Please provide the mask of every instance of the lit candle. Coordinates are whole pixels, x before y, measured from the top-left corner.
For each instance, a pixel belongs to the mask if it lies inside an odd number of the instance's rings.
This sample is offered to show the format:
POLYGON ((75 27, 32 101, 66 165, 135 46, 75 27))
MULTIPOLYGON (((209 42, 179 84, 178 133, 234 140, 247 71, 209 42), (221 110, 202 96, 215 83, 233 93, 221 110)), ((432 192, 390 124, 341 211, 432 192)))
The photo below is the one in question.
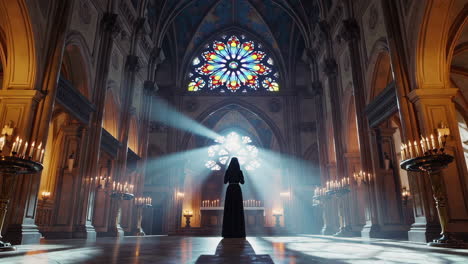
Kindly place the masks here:
POLYGON ((34 160, 40 161, 40 156, 42 143, 41 142, 37 148, 36 157, 36 159, 34 160))
POLYGON ((34 149, 35 145, 35 143, 33 140, 33 144, 32 142, 30 149, 29 154, 28 156, 32 158, 33 156, 34 149))
POLYGON ((14 142, 12 147, 11 154, 10 155, 14 154, 12 153, 15 152, 15 147, 16 149, 17 142, 14 142))
POLYGON ((422 139, 421 138, 420 143, 422 151, 423 156, 426 151, 425 144, 424 145, 424 140, 422 139))
POLYGON ((435 143, 435 139, 433 134, 431 134, 430 139, 431 137, 432 149, 436 150, 434 149, 437 149, 437 147, 435 143))
POLYGON ((438 132, 438 138, 439 148, 443 148, 442 137, 442 136, 441 132, 438 132))
POLYGON ((24 140, 20 139, 18 144, 17 147, 16 151, 19 155, 20 149, 23 141, 24 140))
POLYGON ((415 139, 414 144, 416 155, 416 156, 420 156, 419 146, 418 145, 416 140, 415 139))
POLYGON ((432 150, 434 148, 431 146, 431 142, 427 136, 425 139, 428 149, 428 151, 432 150))
POLYGON ((40 163, 43 163, 44 157, 44 149, 42 149, 41 152, 40 159, 40 163))
POLYGON ((17 152, 17 147, 19 144, 19 137, 17 137, 14 143, 12 148, 12 152, 17 152))
POLYGON ((22 156, 25 157, 27 148, 28 148, 28 142, 26 142, 22 153, 22 156))

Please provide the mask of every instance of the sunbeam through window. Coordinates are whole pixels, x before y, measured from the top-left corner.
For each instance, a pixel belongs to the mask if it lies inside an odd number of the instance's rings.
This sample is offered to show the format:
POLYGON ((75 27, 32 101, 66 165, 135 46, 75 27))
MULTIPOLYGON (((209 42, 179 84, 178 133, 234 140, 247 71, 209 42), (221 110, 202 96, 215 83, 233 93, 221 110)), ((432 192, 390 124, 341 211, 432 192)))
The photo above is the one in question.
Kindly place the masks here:
POLYGON ((240 135, 235 132, 231 132, 226 136, 222 136, 218 137, 215 141, 216 144, 208 148, 208 154, 209 160, 207 160, 205 164, 206 168, 216 171, 219 170, 227 164, 232 157, 237 157, 241 166, 243 166, 246 170, 251 171, 256 169, 260 167, 260 163, 257 158, 258 154, 258 150, 256 146, 251 144, 252 142, 251 138, 247 136, 240 135))

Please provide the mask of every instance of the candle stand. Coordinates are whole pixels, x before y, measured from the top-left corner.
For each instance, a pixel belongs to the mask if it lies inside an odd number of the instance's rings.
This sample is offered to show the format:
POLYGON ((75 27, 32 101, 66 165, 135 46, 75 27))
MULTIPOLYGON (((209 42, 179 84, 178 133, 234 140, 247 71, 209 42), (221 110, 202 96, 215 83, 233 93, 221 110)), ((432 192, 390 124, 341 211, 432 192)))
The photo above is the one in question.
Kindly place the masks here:
POLYGON ((401 168, 408 171, 425 172, 430 179, 431 185, 441 227, 441 237, 433 240, 434 241, 427 244, 430 246, 436 247, 457 248, 466 248, 466 244, 459 240, 454 238, 453 234, 447 231, 448 217, 446 202, 447 201, 444 183, 441 173, 442 170, 448 166, 454 159, 453 157, 447 154, 443 153, 443 147, 438 154, 437 150, 432 151, 437 154, 429 154, 433 152, 426 152, 424 156, 417 157, 404 160, 400 164, 401 168))
POLYGON ((191 221, 190 219, 193 215, 193 213, 189 211, 190 212, 185 211, 183 216, 186 218, 186 224, 185 228, 191 228, 191 224, 190 226, 191 221))
POLYGON ((349 226, 349 220, 346 213, 345 202, 346 201, 348 196, 347 196, 350 191, 349 185, 340 188, 328 191, 327 190, 327 194, 331 197, 335 197, 337 199, 338 203, 338 213, 340 225, 340 229, 339 230, 334 236, 339 237, 348 237, 353 236, 351 229, 349 226))
MULTIPOLYGON (((2 235, 4 221, 7 213, 8 205, 10 201, 10 196, 16 185, 16 176, 24 174, 34 174, 43 170, 43 166, 41 163, 33 161, 30 157, 17 157, 17 152, 12 152, 12 156, 0 156, 0 174, 3 176, 2 191, 0 195, 0 239, 2 238, 1 233, 2 235)), ((0 240, 0 251, 12 251, 17 249, 7 242, 4 242, 0 240)))
MULTIPOLYGON (((325 203, 330 201, 331 197, 332 196, 327 195, 326 192, 325 188, 317 188, 319 189, 315 194, 313 197, 313 206, 316 207, 320 207, 322 210, 322 218, 324 225, 323 230, 327 230, 328 228, 328 217, 327 215, 325 203)), ((332 233, 326 232, 327 231, 323 231, 321 232, 325 235, 333 234, 332 233)))
POLYGON ((281 214, 276 214, 272 215, 275 217, 275 227, 279 228, 280 226, 280 217, 283 215, 281 214))
POLYGON ((145 234, 142 228, 142 226, 143 210, 146 208, 151 208, 152 206, 150 197, 140 197, 135 199, 135 202, 137 210, 137 231, 136 235, 139 236, 145 236, 145 234))

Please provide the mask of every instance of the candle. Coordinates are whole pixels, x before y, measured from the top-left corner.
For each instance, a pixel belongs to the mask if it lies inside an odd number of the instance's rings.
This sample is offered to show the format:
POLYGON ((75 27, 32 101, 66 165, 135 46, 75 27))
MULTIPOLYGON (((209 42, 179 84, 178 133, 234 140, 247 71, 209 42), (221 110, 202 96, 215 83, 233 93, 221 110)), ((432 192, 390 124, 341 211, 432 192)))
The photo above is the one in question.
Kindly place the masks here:
POLYGON ((432 146, 434 149, 437 149, 437 144, 436 146, 434 136, 435 135, 431 134, 431 138, 432 146))
POLYGON ((426 151, 425 144, 424 145, 424 140, 422 139, 421 138, 420 143, 422 151, 422 154, 423 156, 426 151))
POLYGON ((419 146, 418 145, 416 140, 415 139, 414 144, 416 155, 416 156, 420 156, 419 146))
POLYGON ((22 153, 21 155, 24 157, 25 157, 27 148, 28 148, 28 142, 26 142, 22 153))
POLYGON ((438 132, 438 140, 439 148, 443 148, 444 147, 442 141, 442 136, 441 132, 438 132))
POLYGON ((414 156, 413 149, 411 143, 411 142, 408 143, 410 155, 411 158, 415 157, 414 156))
POLYGON ((19 144, 19 137, 17 137, 14 143, 12 148, 12 152, 17 152, 17 147, 19 144))
POLYGON ((39 159, 40 163, 43 163, 44 157, 44 149, 41 150, 40 161, 39 159))
POLYGON ((29 155, 28 156, 32 158, 34 150, 35 144, 34 140, 33 143, 32 143, 30 148, 29 155))
POLYGON ((24 140, 20 139, 17 147, 16 151, 18 154, 21 147, 23 141, 24 140))
POLYGON ((11 156, 14 151, 15 153, 15 147, 16 149, 17 142, 14 142, 12 147, 11 154, 11 156))
POLYGON ((40 161, 41 146, 41 143, 37 149, 36 155, 36 159, 34 160, 39 161, 40 161))
POLYGON ((431 151, 433 149, 431 145, 431 143, 428 137, 425 138, 425 139, 428 150, 429 151, 431 151))
POLYGON ((437 147, 435 143, 434 135, 432 133, 431 135, 430 138, 431 136, 431 141, 433 149, 437 149, 437 147))

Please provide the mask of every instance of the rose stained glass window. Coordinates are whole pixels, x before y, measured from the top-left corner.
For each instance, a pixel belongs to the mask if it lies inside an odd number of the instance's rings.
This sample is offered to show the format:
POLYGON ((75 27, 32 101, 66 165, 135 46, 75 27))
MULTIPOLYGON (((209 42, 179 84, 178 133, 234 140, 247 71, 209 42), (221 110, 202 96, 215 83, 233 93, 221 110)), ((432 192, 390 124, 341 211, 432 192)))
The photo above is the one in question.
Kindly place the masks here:
POLYGON ((189 75, 190 79, 188 86, 188 91, 191 92, 216 90, 220 92, 242 92, 262 90, 273 92, 279 91, 278 73, 274 66, 274 61, 272 57, 268 56, 266 52, 262 50, 262 45, 249 40, 243 35, 239 38, 235 35, 228 36, 223 36, 218 40, 213 41, 212 45, 207 45, 201 55, 194 58, 192 62, 193 67, 189 75))
POLYGON ((261 165, 258 159, 258 150, 256 146, 252 144, 251 138, 247 136, 242 136, 235 132, 232 132, 227 135, 219 137, 215 141, 216 144, 209 147, 208 150, 208 159, 205 163, 205 167, 211 170, 216 171, 220 170, 224 167, 227 167, 232 157, 237 157, 241 167, 248 171, 252 171, 258 169, 261 165))

